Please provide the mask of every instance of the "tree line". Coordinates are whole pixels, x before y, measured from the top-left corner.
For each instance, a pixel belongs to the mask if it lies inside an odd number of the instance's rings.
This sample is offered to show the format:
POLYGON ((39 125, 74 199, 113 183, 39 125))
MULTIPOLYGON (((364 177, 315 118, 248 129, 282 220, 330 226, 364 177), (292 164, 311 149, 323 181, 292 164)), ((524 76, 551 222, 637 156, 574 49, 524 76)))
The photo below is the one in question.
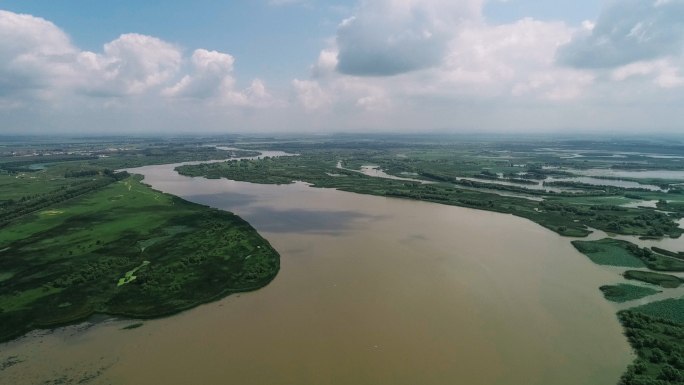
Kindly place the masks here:
POLYGON ((129 174, 125 172, 113 173, 109 176, 95 180, 81 183, 67 187, 65 186, 59 189, 40 195, 29 197, 23 197, 18 201, 6 201, 0 209, 0 227, 4 226, 12 220, 31 213, 40 210, 90 192, 100 189, 110 184, 127 178, 129 174))

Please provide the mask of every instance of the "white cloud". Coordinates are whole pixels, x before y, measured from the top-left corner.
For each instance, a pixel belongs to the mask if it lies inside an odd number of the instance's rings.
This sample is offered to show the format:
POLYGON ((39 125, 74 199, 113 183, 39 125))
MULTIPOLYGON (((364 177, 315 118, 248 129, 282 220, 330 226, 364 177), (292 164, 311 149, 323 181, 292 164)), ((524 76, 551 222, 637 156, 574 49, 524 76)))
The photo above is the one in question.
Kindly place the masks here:
POLYGON ((673 55, 681 55, 684 41, 684 0, 609 0, 592 29, 579 32, 570 43, 558 50, 558 60, 562 64, 578 68, 614 68, 636 62, 646 61, 673 55))
POLYGON ((310 81, 294 79, 292 85, 295 91, 297 101, 307 110, 316 110, 324 107, 331 102, 331 97, 324 92, 317 81, 310 81))
POLYGON ((202 49, 196 49, 193 54, 191 60, 195 73, 191 75, 186 75, 176 84, 163 90, 162 95, 169 97, 203 99, 219 104, 241 106, 262 106, 268 104, 272 99, 271 95, 267 92, 264 82, 256 78, 247 89, 240 91, 235 89, 236 81, 232 75, 234 62, 234 58, 230 55, 213 51, 209 51, 202 49))
POLYGON ((0 117, 5 127, 51 126, 59 124, 67 130, 76 122, 87 129, 111 130, 121 126, 131 130, 157 126, 159 131, 192 127, 220 130, 231 128, 273 130, 283 129, 314 130, 475 128, 492 130, 614 126, 677 127, 684 94, 682 45, 677 28, 683 24, 674 11, 684 4, 684 0, 624 0, 625 4, 649 5, 640 13, 612 1, 599 18, 575 26, 526 18, 506 24, 491 24, 480 14, 484 0, 360 0, 357 6, 346 11, 337 31, 309 68, 311 78, 286 81, 272 90, 259 78, 246 83, 236 77, 236 58, 226 53, 201 49, 186 52, 176 45, 154 37, 126 33, 94 53, 77 49, 66 33, 49 21, 32 16, 0 11, 0 117), (559 59, 582 56, 591 59, 580 64, 559 59), (279 96, 290 94, 293 103, 285 104, 279 96), (653 58, 645 47, 657 53, 653 58))
POLYGON ((663 88, 668 88, 684 86, 684 77, 679 75, 679 68, 673 64, 669 59, 661 59, 652 61, 642 61, 629 64, 618 68, 612 71, 610 77, 614 81, 621 82, 630 79, 641 77, 651 78, 655 84, 663 88))
MULTIPOLYGON (((476 20, 455 25, 438 64, 431 67, 392 76, 356 76, 330 70, 335 66, 338 40, 331 43, 329 48, 321 51, 317 63, 312 65, 317 97, 312 99, 334 100, 336 105, 351 106, 370 112, 379 112, 392 110, 401 105, 410 105, 422 98, 442 98, 446 100, 474 97, 483 102, 487 100, 498 103, 522 99, 560 102, 582 98, 594 82, 595 76, 587 71, 555 66, 555 53, 558 47, 571 39, 574 29, 561 22, 543 22, 527 18, 510 24, 498 25, 489 25, 478 18, 478 12, 469 12, 476 20)), ((317 108, 309 108, 310 113, 317 108)))
POLYGON ((174 84, 172 83, 181 72, 184 59, 182 48, 157 38, 134 33, 122 35, 114 41, 104 44, 102 53, 82 51, 74 47, 66 33, 49 21, 29 15, 22 15, 0 10, 0 109, 18 108, 37 100, 63 103, 69 94, 102 98, 107 103, 114 98, 146 95, 150 98, 160 94, 171 98, 204 100, 210 104, 250 107, 260 107, 277 104, 274 99, 267 91, 263 81, 257 78, 244 90, 235 90, 236 81, 232 75, 234 59, 231 55, 201 49, 195 50, 190 60, 194 73, 187 74, 174 84))
POLYGON ((0 95, 45 98, 66 92, 84 93, 103 96, 140 94, 169 80, 175 75, 180 67, 182 54, 179 48, 156 38, 137 34, 126 34, 111 42, 104 45, 102 54, 79 50, 71 44, 69 37, 60 29, 52 23, 40 18, 0 11, 0 95))
POLYGON ((479 18, 482 0, 458 0, 363 0, 353 16, 345 20, 337 27, 336 44, 339 51, 337 67, 338 71, 345 74, 361 76, 389 76, 432 67, 439 65, 448 48, 448 43, 463 21, 479 18))
POLYGON ((338 62, 338 55, 339 53, 336 47, 333 48, 325 49, 320 52, 319 57, 317 63, 312 66, 312 73, 314 78, 323 77, 328 76, 334 72, 337 66, 338 62))
POLYGON ((235 81, 232 76, 234 59, 231 55, 221 53, 214 51, 209 51, 202 49, 196 49, 191 57, 191 61, 195 71, 193 75, 185 75, 180 82, 173 86, 165 89, 162 93, 166 96, 179 97, 205 98, 218 96, 233 90, 235 81))
POLYGON ((560 47, 557 53, 558 62, 568 68, 576 68, 590 70, 603 82, 613 85, 614 94, 622 97, 625 92, 619 90, 626 86, 632 87, 631 93, 635 95, 651 94, 649 87, 661 90, 675 88, 684 86, 684 78, 681 74, 684 63, 684 0, 609 0, 597 20, 587 28, 577 31, 570 42, 560 47))
POLYGON ((41 18, 4 11, 0 11, 0 98, 9 98, 2 104, 18 106, 22 104, 19 99, 30 97, 41 97, 46 89, 58 81, 64 74, 70 70, 68 63, 74 60, 78 52, 71 44, 67 35, 52 23, 41 18), (53 65, 44 65, 49 62, 53 65))
POLYGON ((367 111, 372 112, 383 112, 388 111, 392 109, 392 104, 391 100, 387 97, 383 91, 377 91, 369 94, 358 99, 355 106, 362 108, 367 111))
POLYGON ((79 90, 98 95, 138 95, 169 81, 177 74, 181 66, 182 54, 180 48, 154 37, 136 34, 124 34, 117 39, 104 45, 104 53, 81 52, 77 57, 74 67, 77 71, 76 77, 82 79, 75 81, 79 90))
POLYGON ((561 22, 542 22, 527 18, 514 23, 495 26, 480 24, 464 28, 452 43, 450 51, 441 70, 444 81, 469 93, 485 95, 497 95, 511 93, 517 96, 538 92, 546 94, 553 88, 562 87, 564 82, 577 80, 572 75, 580 71, 558 69, 554 67, 554 57, 557 47, 570 39, 573 30, 561 22))

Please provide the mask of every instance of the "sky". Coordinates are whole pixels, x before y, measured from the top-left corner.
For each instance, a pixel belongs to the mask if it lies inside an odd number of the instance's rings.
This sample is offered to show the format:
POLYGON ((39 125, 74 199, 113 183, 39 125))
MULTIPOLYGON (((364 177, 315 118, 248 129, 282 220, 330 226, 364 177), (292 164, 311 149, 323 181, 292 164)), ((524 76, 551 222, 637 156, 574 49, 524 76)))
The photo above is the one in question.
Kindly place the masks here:
POLYGON ((100 2, 89 0, 0 0, 0 134, 261 133, 404 132, 681 133, 684 113, 684 0, 341 0, 163 1, 159 0, 100 2))

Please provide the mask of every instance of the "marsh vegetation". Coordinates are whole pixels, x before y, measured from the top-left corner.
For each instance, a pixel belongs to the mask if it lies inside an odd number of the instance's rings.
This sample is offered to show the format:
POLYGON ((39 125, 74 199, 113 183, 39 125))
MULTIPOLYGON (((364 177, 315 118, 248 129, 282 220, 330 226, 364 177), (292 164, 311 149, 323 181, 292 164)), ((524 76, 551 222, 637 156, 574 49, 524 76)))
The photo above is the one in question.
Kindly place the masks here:
POLYGON ((84 165, 71 160, 28 173, 15 170, 0 176, 0 186, 11 186, 0 202, 0 303, 0 341, 14 338, 34 328, 45 328, 85 319, 95 313, 100 313, 140 318, 150 318, 173 314, 232 293, 253 290, 265 285, 275 277, 279 268, 279 254, 247 223, 231 213, 195 204, 155 190, 141 182, 141 177, 123 172, 114 172, 97 164, 84 165))
MULTIPOLYGON (((683 281, 671 273, 684 272, 683 250, 641 245, 640 240, 678 239, 684 231, 679 225, 684 215, 683 145, 670 141, 586 141, 490 140, 365 136, 358 138, 332 136, 324 139, 234 138, 210 143, 237 147, 241 150, 222 150, 204 145, 207 141, 69 144, 69 151, 38 149, 36 144, 26 147, 40 155, 0 157, 0 186, 5 193, 0 199, 0 255, 7 257, 0 262, 0 319, 11 331, 0 337, 6 339, 36 327, 50 326, 81 319, 93 313, 120 314, 142 318, 171 314, 233 292, 251 290, 269 283, 279 269, 278 253, 245 222, 231 214, 190 203, 148 188, 134 175, 113 171, 121 168, 188 161, 214 161, 210 163, 178 166, 180 175, 275 185, 303 181, 314 187, 392 198, 416 200, 514 215, 525 218, 569 239, 577 250, 597 264, 620 270, 624 283, 600 286, 605 298, 613 302, 650 301, 649 296, 678 287, 683 281), (253 157, 261 149, 284 151, 298 156, 224 160, 230 157, 253 157), (581 239, 595 232, 607 233, 599 238, 581 239)), ((617 315, 638 358, 621 379, 625 385, 678 383, 684 379, 683 346, 684 304, 681 299, 668 299, 623 311, 617 315)))

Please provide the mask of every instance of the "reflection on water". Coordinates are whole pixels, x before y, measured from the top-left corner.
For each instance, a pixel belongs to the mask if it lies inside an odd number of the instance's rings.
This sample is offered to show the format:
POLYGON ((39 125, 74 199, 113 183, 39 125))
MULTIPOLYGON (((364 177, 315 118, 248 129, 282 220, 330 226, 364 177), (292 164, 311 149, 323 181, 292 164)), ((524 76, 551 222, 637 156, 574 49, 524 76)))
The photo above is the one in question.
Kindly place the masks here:
POLYGON ((643 200, 639 201, 634 201, 624 204, 620 205, 623 207, 630 208, 637 208, 641 207, 650 208, 657 208, 657 206, 658 200, 643 200))
POLYGON ((610 186, 626 188, 639 188, 646 189, 654 191, 668 191, 662 189, 658 186, 641 184, 631 181, 618 180, 604 179, 588 177, 575 177, 573 178, 550 178, 546 181, 560 181, 577 182, 600 186, 610 186))
POLYGON ((568 169, 566 170, 580 175, 593 176, 620 177, 625 178, 646 178, 669 179, 684 180, 684 171, 653 170, 643 171, 632 171, 608 169, 594 169, 580 170, 568 169))
POLYGON ((312 188, 303 183, 279 186, 181 177, 169 166, 154 166, 137 169, 154 188, 218 208, 229 209, 252 223, 282 255, 280 273, 272 283, 259 291, 229 297, 165 319, 148 321, 140 328, 122 332, 121 327, 132 322, 108 322, 81 332, 70 326, 45 335, 38 334, 0 346, 0 362, 13 355, 23 361, 0 372, 0 383, 31 384, 57 380, 66 375, 77 380, 90 376, 92 384, 160 383, 313 384, 615 384, 632 357, 615 315, 616 307, 603 299, 597 287, 620 278, 614 272, 596 267, 561 237, 529 221, 508 215, 414 201, 354 194, 327 189, 312 188))

